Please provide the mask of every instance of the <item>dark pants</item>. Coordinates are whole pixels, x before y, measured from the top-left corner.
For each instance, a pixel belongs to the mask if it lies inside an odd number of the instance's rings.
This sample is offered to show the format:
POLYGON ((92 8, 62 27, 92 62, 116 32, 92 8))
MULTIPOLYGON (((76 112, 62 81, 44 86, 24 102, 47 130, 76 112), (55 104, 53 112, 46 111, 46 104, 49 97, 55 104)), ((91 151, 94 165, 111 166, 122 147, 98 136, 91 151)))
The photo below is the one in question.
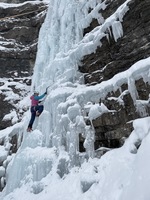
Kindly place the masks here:
POLYGON ((39 105, 37 106, 32 106, 31 109, 31 118, 29 123, 28 128, 32 128, 32 126, 34 122, 36 115, 37 110, 39 114, 41 114, 43 110, 44 106, 43 108, 43 105, 39 105))

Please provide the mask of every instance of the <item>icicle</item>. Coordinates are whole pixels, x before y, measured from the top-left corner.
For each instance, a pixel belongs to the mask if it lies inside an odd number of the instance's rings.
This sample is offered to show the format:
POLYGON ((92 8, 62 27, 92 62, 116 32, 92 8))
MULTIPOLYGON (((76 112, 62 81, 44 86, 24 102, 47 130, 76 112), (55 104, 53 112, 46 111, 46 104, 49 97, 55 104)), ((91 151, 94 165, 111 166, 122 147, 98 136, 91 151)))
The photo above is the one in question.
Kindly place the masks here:
POLYGON ((86 138, 84 144, 84 146, 86 150, 88 157, 94 158, 94 145, 95 137, 95 133, 92 127, 91 126, 87 126, 85 127, 86 131, 85 129, 86 138))
POLYGON ((118 38, 121 38, 123 35, 123 28, 121 23, 119 22, 121 21, 116 21, 112 23, 112 30, 114 39, 117 43, 118 38))
POLYGON ((76 128, 76 126, 74 124, 70 123, 70 132, 68 132, 68 151, 70 158, 70 168, 74 167, 72 166, 78 165, 79 160, 78 159, 78 150, 79 138, 78 140, 79 136, 77 133, 76 128))
POLYGON ((129 91, 132 98, 135 104, 136 100, 140 97, 138 97, 138 93, 136 89, 135 82, 135 81, 134 77, 130 76, 128 79, 128 91, 129 91))
POLYGON ((136 109, 137 111, 141 117, 145 117, 148 116, 148 113, 146 109, 146 105, 143 104, 142 101, 138 100, 136 102, 136 109))

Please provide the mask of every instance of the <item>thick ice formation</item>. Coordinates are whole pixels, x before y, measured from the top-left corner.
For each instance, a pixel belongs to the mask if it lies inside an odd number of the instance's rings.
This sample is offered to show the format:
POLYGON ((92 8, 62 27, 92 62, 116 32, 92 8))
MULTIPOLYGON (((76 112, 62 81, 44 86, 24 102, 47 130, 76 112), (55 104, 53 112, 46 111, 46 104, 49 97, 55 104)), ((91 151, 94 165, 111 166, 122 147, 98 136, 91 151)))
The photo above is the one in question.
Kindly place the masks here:
MULTIPOLYGON (((77 175, 75 182, 67 193, 74 194, 73 191, 77 190, 77 195, 73 199, 91 199, 97 199, 100 195, 102 200, 118 199, 122 191, 122 185, 126 186, 128 177, 130 176, 130 166, 134 159, 134 155, 129 152, 135 150, 134 142, 140 138, 138 137, 134 140, 133 138, 121 150, 112 151, 99 161, 89 160, 89 163, 84 163, 81 169, 72 168, 75 166, 80 166, 86 157, 94 158, 94 130, 92 125, 86 125, 84 119, 87 114, 87 108, 89 112, 89 119, 91 120, 99 116, 104 112, 110 112, 104 105, 99 105, 97 101, 104 98, 110 91, 117 90, 123 83, 127 83, 133 99, 136 105, 136 98, 135 81, 141 77, 148 82, 150 75, 150 58, 142 60, 135 64, 128 70, 115 76, 110 80, 94 86, 86 87, 83 83, 81 74, 77 70, 80 60, 83 56, 95 51, 98 45, 101 45, 101 39, 105 37, 109 38, 108 32, 112 27, 112 34, 115 40, 122 36, 123 32, 121 23, 125 14, 128 10, 127 3, 131 0, 128 0, 121 6, 117 10, 113 15, 106 19, 101 15, 100 11, 107 8, 106 4, 100 0, 64 0, 50 0, 48 13, 45 21, 40 31, 38 49, 32 84, 32 90, 37 89, 42 93, 48 85, 49 86, 48 95, 45 99, 44 104, 44 111, 40 117, 34 123, 34 131, 28 135, 25 130, 30 117, 29 112, 23 122, 7 130, 8 134, 13 134, 15 128, 24 129, 23 140, 18 152, 9 165, 7 172, 7 184, 3 193, 4 196, 10 193, 7 198, 11 200, 11 192, 16 191, 15 195, 18 195, 16 188, 22 188, 27 193, 40 194, 39 199, 62 199, 64 190, 59 189, 64 188, 62 181, 66 186, 77 175), (93 17, 99 21, 100 25, 83 37, 83 29, 90 24, 93 17), (79 134, 82 134, 85 139, 84 146, 86 150, 85 154, 79 154, 79 134), (121 176, 114 185, 113 184, 117 176, 121 174, 121 169, 128 170, 126 174, 121 176), (60 181, 59 178, 64 176, 70 170, 70 175, 65 179, 60 181), (88 164, 89 178, 83 175, 87 175, 84 170, 88 164), (111 188, 113 186, 114 191, 117 191, 118 198, 113 195, 111 188), (116 171, 108 182, 112 169, 116 171), (129 166, 124 166, 125 160, 129 160, 129 166), (50 186, 54 180, 55 184, 51 189, 46 189, 50 186), (50 191, 50 197, 44 195, 46 191, 50 191), (122 168, 119 170, 115 169, 117 163, 122 168), (122 152, 126 152, 128 156, 124 156, 122 161, 122 152), (60 198, 56 198, 57 190, 59 190, 60 198), (84 194, 94 183, 94 185, 91 190, 84 194), (99 186, 101 193, 97 190, 96 184, 99 186), (111 192, 107 195, 108 187, 111 192), (117 155, 115 161, 112 159, 117 155), (90 198, 90 196, 95 196, 95 198, 90 198), (13 176, 15 179, 12 184, 13 176), (106 178, 105 175, 105 167, 106 169, 106 178), (99 174, 97 179, 97 173, 99 174)), ((142 138, 146 135, 147 131, 145 129, 142 138)), ((38 198, 33 195, 31 199, 38 198)), ((149 128, 147 122, 145 128, 149 128)), ((69 195, 66 199, 70 199, 69 195)))

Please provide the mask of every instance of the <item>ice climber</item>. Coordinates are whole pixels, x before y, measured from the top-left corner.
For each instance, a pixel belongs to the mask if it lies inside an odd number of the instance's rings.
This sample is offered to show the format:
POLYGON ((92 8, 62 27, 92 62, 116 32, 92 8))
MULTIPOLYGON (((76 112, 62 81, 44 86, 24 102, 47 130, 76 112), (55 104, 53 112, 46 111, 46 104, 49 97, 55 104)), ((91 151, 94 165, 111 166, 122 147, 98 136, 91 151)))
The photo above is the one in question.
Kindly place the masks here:
POLYGON ((31 112, 31 117, 27 130, 28 132, 32 131, 32 126, 34 122, 36 116, 40 116, 40 115, 43 111, 43 107, 44 109, 43 105, 39 105, 40 101, 39 100, 43 98, 44 98, 47 93, 47 89, 46 92, 40 96, 39 97, 39 92, 35 91, 33 95, 30 97, 31 101, 31 110, 30 108, 31 112))

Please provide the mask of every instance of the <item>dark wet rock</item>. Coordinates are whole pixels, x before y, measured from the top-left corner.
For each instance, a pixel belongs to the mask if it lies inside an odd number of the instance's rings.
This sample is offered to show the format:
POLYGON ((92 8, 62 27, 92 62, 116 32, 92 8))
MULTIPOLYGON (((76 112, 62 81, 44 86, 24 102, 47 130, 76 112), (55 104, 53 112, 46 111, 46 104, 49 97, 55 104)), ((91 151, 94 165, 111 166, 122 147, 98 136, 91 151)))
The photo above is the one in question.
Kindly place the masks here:
MULTIPOLYGON (((128 69, 135 63, 140 60, 149 57, 150 53, 150 22, 149 18, 150 2, 149 0, 133 0, 128 3, 129 11, 125 15, 122 22, 123 30, 123 37, 119 38, 116 43, 113 38, 114 37, 110 37, 108 42, 107 38, 102 38, 102 46, 97 48, 96 52, 85 56, 82 61, 82 65, 79 67, 79 71, 83 73, 84 75, 85 84, 90 85, 94 85, 110 79, 115 75, 128 69)), ((133 130, 132 121, 140 117, 144 117, 149 116, 150 112, 150 106, 147 101, 149 97, 150 89, 150 85, 141 78, 141 79, 135 81, 136 88, 137 92, 137 101, 134 103, 130 93, 128 90, 128 84, 123 84, 120 89, 125 93, 122 97, 122 103, 119 102, 118 99, 121 94, 119 90, 109 93, 105 99, 103 99, 103 103, 107 106, 108 109, 113 110, 112 112, 105 113, 93 121, 93 125, 95 130, 95 150, 103 146, 105 147, 112 148, 120 147, 125 138, 127 138, 133 130)), ((111 0, 107 0, 107 9, 102 12, 104 19, 108 18, 121 4, 125 2, 125 0, 115 0, 112 2, 111 0)), ((94 18, 91 25, 85 29, 85 34, 87 33, 96 27, 98 23, 94 18)))
MULTIPOLYGON (((116 43, 112 37, 109 41, 105 38, 103 38, 102 43, 102 47, 98 47, 95 53, 85 56, 82 62, 82 66, 78 69, 83 73, 85 73, 85 84, 95 84, 111 78, 116 74, 120 72, 124 71, 129 68, 136 62, 140 60, 148 57, 150 53, 150 34, 149 36, 150 28, 149 13, 150 5, 149 0, 141 1, 132 0, 129 4, 129 10, 126 14, 123 19, 123 30, 124 34, 122 38, 120 38, 116 43)), ((106 17, 105 14, 105 10, 103 14, 104 18, 110 16, 110 13, 114 13, 114 7, 116 11, 116 6, 113 7, 113 4, 118 5, 126 1, 121 1, 117 0, 110 4, 110 10, 109 8, 109 4, 106 10, 106 17)))
MULTIPOLYGON (((37 49, 39 31, 41 26, 44 21, 46 14, 48 6, 47 4, 42 2, 37 3, 25 2, 27 3, 12 6, 0 7, 0 47, 1 45, 0 52, 0 78, 4 78, 11 79, 11 77, 13 81, 21 81, 21 78, 23 78, 22 80, 25 84, 29 85, 31 84, 31 80, 30 76, 32 75, 34 65, 37 49)), ((7 120, 2 122, 3 117, 11 111, 11 110, 16 109, 10 101, 5 100, 5 92, 4 90, 0 97, 1 100, 0 103, 1 110, 0 115, 0 119, 1 123, 0 126, 0 130, 5 128, 11 125, 11 121, 7 120)), ((19 94, 19 91, 12 87, 14 94, 19 94)), ((3 84, 1 79, 0 84, 3 84)), ((18 103, 17 102, 12 103, 18 103)))

